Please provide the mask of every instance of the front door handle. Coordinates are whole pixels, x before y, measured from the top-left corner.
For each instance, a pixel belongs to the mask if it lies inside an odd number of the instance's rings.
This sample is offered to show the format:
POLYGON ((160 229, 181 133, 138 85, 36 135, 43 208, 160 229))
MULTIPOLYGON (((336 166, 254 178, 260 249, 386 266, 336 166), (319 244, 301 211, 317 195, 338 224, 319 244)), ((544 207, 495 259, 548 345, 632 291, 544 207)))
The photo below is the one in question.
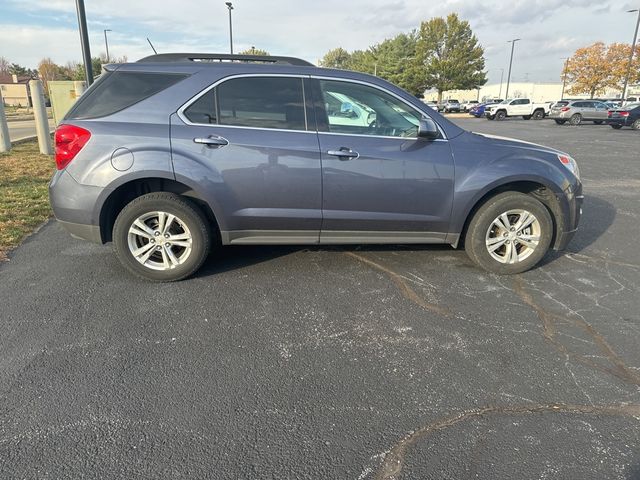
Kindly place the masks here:
POLYGON ((335 156, 344 161, 345 160, 356 159, 359 157, 359 153, 349 148, 345 147, 342 147, 337 150, 331 150, 327 151, 327 155, 335 156))
POLYGON ((205 145, 209 147, 219 147, 228 145, 229 142, 225 138, 220 137, 209 136, 211 137, 193 138, 194 143, 201 144, 205 145))

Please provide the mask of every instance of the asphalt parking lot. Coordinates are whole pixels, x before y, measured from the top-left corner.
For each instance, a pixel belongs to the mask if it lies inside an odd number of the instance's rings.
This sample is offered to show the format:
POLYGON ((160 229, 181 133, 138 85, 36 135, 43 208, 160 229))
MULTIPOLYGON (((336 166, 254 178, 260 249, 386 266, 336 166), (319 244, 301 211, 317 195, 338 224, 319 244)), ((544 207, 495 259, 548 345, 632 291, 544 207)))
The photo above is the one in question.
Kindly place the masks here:
POLYGON ((546 144, 568 152, 579 160, 586 196, 581 228, 566 252, 549 254, 538 269, 513 277, 490 276, 474 267, 463 251, 431 246, 299 248, 293 247, 232 247, 214 256, 196 278, 176 284, 148 284, 126 275, 109 248, 73 240, 52 221, 28 239, 0 269, 0 478, 311 478, 316 479, 463 478, 640 479, 640 258, 638 251, 640 208, 640 132, 591 125, 560 127, 549 121, 455 119, 464 128, 546 144))

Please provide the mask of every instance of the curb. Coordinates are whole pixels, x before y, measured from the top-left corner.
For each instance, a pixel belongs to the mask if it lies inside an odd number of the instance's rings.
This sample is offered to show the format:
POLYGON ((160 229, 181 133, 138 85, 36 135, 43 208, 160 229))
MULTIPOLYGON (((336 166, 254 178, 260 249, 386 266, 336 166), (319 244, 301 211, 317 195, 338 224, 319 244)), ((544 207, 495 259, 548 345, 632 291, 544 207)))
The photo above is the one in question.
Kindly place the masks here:
POLYGON ((33 136, 29 136, 23 137, 13 140, 10 141, 11 145, 16 145, 24 143, 26 143, 33 140, 37 140, 37 135, 31 135, 33 136))

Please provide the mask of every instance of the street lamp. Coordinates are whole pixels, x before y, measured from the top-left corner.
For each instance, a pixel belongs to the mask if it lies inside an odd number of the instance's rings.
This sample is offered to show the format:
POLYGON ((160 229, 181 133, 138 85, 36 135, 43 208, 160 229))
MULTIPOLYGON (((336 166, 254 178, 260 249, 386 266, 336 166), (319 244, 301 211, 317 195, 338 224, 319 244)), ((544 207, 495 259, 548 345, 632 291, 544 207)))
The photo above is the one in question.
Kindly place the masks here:
POLYGON ((564 65, 563 74, 563 78, 562 91, 560 100, 564 99, 564 94, 566 85, 566 81, 568 66, 568 62, 569 58, 567 57, 563 57, 562 60, 565 60, 564 65))
POLYGON ((226 5, 228 9, 229 15, 229 26, 230 46, 230 53, 233 54, 233 44, 232 23, 232 11, 234 7, 233 8, 232 2, 225 2, 226 5))
POLYGON ((510 83, 510 78, 511 74, 512 66, 514 51, 514 47, 516 42, 522 40, 519 38, 508 41, 507 43, 511 43, 511 50, 510 61, 508 71, 506 90, 505 95, 505 99, 509 99, 508 98, 510 83))
POLYGON ((81 43, 83 59, 85 70, 85 76, 88 87, 93 83, 93 76, 91 60, 90 47, 88 37, 84 0, 76 0, 76 5, 81 43))
POLYGON ((106 52, 106 63, 109 63, 110 59, 108 45, 107 32, 111 32, 113 30, 107 29, 103 29, 105 42, 106 52))
POLYGON ((628 64, 622 94, 622 100, 623 104, 627 95, 627 90, 632 64, 635 47, 637 40, 638 33, 638 29, 640 25, 640 9, 635 9, 631 10, 628 10, 627 13, 631 13, 638 12, 638 18, 636 23, 633 41, 631 45, 631 52, 630 52, 628 64))

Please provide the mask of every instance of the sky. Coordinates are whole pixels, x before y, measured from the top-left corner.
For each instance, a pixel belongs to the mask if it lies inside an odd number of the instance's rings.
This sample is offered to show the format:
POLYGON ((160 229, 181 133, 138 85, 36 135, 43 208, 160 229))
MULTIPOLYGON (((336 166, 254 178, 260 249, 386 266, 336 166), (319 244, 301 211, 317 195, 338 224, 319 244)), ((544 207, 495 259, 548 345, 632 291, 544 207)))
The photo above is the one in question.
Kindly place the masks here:
MULTIPOLYGON (((631 43, 637 16, 626 11, 640 6, 640 0, 440 0, 436 2, 419 0, 234 0, 233 20, 234 48, 235 52, 254 46, 276 55, 297 56, 315 63, 329 50, 340 46, 348 50, 364 49, 394 35, 417 28, 422 21, 454 12, 469 22, 484 49, 489 83, 499 83, 503 68, 506 81, 510 50, 509 39, 522 38, 516 43, 511 81, 559 81, 564 57, 571 56, 576 49, 598 41, 631 43)), ((153 53, 145 38, 150 38, 159 53, 180 52, 229 52, 228 11, 224 0, 85 0, 91 52, 94 57, 105 52, 103 30, 108 29, 109 52, 112 57, 126 55, 132 62, 153 53)), ((49 57, 59 64, 82 59, 74 0, 0 0, 0 56, 29 68, 35 68, 42 57, 49 57)))

